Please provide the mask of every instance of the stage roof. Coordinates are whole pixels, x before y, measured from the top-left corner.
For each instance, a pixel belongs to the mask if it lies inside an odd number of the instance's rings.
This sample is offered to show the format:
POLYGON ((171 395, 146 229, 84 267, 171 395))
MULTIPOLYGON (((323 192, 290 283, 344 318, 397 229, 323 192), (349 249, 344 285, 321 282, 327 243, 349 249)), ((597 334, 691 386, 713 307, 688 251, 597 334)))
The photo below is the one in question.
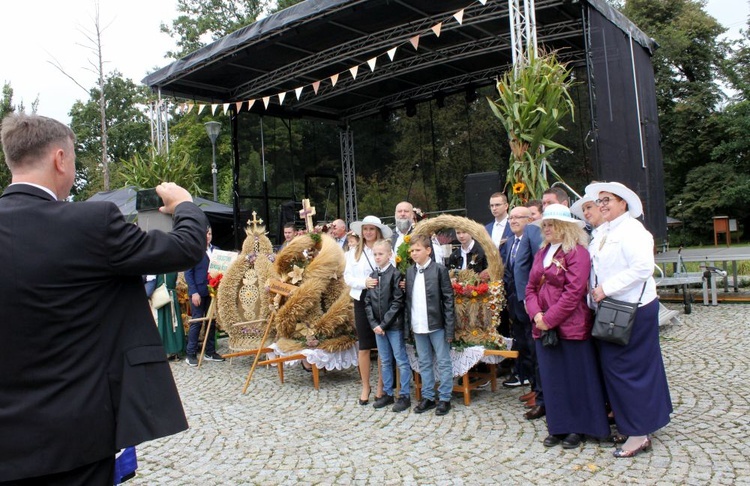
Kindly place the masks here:
MULTIPOLYGON (((489 85, 512 65, 507 1, 435 0, 307 0, 239 30, 147 76, 142 82, 163 95, 203 104, 243 103, 240 111, 247 111, 250 100, 255 100, 250 111, 278 117, 320 119, 341 122, 357 119, 404 106, 489 85), (440 36, 432 29, 441 23, 440 36), (395 48, 393 61, 387 53, 395 48), (418 48, 411 42, 418 35, 418 48), (339 77, 334 87, 330 77, 339 77), (296 91, 303 88, 298 101, 296 91), (356 79, 350 70, 356 67, 356 79), (374 70, 369 66, 375 57, 374 70), (462 12, 461 23, 456 17, 462 12)), ((580 65, 585 63, 584 19, 590 5, 651 52, 657 45, 625 17, 602 0, 536 0, 536 20, 539 45, 560 50, 560 57, 580 65)))

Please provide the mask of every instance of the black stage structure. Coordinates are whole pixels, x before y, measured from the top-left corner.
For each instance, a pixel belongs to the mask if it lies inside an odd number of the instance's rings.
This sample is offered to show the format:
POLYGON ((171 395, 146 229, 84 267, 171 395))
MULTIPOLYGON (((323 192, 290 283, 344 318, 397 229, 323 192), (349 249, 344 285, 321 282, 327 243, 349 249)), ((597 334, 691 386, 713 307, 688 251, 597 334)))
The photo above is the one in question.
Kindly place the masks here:
MULTIPOLYGON (((495 83, 495 79, 513 65, 507 0, 307 0, 241 29, 149 75, 142 81, 161 95, 197 103, 230 104, 234 153, 235 225, 239 228, 239 192, 238 117, 254 114, 291 119, 326 120, 339 127, 347 222, 357 218, 353 136, 348 122, 495 83), (432 28, 442 22, 439 37, 432 28), (393 48, 397 48, 393 60, 386 54, 393 48), (411 42, 419 35, 417 49, 411 42), (335 86, 330 77, 339 74, 335 86), (461 22, 453 15, 461 12, 461 22), (369 65, 376 58, 375 69, 369 65)), ((658 240, 666 236, 665 200, 653 70, 650 58, 657 44, 603 0, 536 0, 536 26, 539 45, 560 51, 558 55, 586 73, 590 111, 590 130, 587 137, 595 179, 621 181, 639 193, 646 209, 645 223, 658 240)))

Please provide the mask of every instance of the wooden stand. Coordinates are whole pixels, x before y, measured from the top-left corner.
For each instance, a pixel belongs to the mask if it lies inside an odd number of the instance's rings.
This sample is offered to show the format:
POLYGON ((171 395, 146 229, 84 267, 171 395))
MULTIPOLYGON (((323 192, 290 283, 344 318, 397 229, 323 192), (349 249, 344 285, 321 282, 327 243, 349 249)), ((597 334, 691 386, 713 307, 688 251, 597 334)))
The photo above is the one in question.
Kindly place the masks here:
MULTIPOLYGON (((477 389, 489 382, 491 391, 496 391, 497 387, 496 364, 488 364, 489 372, 483 373, 470 371, 463 375, 459 379, 459 384, 453 386, 453 392, 462 393, 464 397, 464 403, 466 406, 470 405, 471 399, 470 392, 477 389), (471 378, 480 378, 471 384, 471 378)), ((518 358, 518 351, 496 350, 484 350, 484 356, 502 356, 506 358, 518 358)), ((419 373, 414 372, 414 383, 417 400, 421 400, 421 378, 419 373)))
POLYGON ((205 330, 204 337, 202 344, 201 350, 198 357, 198 368, 200 368, 205 353, 205 349, 207 345, 208 338, 211 321, 215 319, 214 315, 216 311, 216 298, 212 299, 205 317, 191 319, 187 322, 191 323, 198 322, 202 324, 207 323, 205 330))

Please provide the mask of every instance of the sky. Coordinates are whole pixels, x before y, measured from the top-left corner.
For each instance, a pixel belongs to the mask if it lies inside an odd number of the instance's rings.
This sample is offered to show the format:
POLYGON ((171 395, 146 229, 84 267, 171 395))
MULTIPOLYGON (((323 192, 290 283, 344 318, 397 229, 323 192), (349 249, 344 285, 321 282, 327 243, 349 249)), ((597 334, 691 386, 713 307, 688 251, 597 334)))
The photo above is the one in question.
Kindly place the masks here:
MULTIPOLYGON (((88 89, 96 85, 96 76, 88 63, 96 60, 84 32, 93 32, 95 7, 95 0, 0 0, 0 17, 3 21, 0 32, 0 83, 10 82, 14 92, 14 104, 24 103, 28 112, 33 101, 39 97, 38 113, 69 123, 69 110, 76 100, 88 100, 88 94, 51 64, 56 60, 71 77, 88 89)), ((169 36, 160 32, 159 27, 162 22, 169 24, 176 16, 176 0, 100 0, 100 25, 104 29, 102 34, 105 72, 117 70, 138 84, 154 68, 166 66, 170 61, 164 57, 166 52, 174 49, 175 44, 169 36)), ((726 27, 730 28, 730 36, 737 37, 740 29, 745 27, 750 11, 750 0, 707 0, 707 11, 726 27)))

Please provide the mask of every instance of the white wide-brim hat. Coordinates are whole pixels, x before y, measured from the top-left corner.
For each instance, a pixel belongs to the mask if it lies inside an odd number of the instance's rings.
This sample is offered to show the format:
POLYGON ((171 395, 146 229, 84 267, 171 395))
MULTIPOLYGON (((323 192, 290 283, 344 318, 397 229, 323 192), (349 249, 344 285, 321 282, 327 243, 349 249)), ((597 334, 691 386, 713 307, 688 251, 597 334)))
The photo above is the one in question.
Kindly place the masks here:
POLYGON ((596 182, 588 185, 585 189, 585 193, 590 195, 594 194, 598 196, 601 192, 608 192, 616 195, 626 201, 628 207, 628 211, 632 217, 637 218, 643 214, 643 208, 641 200, 636 193, 624 185, 618 182, 596 182))
POLYGON ((585 194, 584 196, 579 199, 570 207, 570 211, 572 215, 578 218, 583 221, 587 221, 583 213, 583 205, 589 202, 595 203, 596 199, 597 199, 596 195, 585 194))
POLYGON ((548 220, 556 220, 575 224, 582 229, 585 225, 584 221, 572 217, 570 209, 568 207, 561 204, 550 204, 545 208, 541 219, 533 222, 534 225, 541 226, 543 221, 548 220))
POLYGON ((362 233, 361 230, 364 225, 369 225, 378 227, 380 230, 384 239, 390 238, 392 234, 392 230, 388 226, 384 225, 378 217, 370 215, 368 215, 361 221, 356 221, 350 224, 350 229, 355 232, 358 236, 362 237, 362 233))

